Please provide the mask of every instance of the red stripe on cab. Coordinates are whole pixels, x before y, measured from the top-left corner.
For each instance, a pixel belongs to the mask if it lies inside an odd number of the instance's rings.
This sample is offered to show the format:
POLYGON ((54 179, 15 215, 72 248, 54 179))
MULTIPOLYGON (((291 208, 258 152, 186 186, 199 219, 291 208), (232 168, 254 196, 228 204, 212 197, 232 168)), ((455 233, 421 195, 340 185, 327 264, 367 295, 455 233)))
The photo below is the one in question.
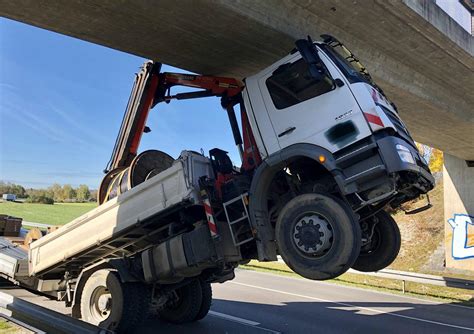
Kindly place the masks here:
POLYGON ((378 116, 368 113, 364 112, 364 114, 368 122, 371 123, 378 125, 382 127, 384 127, 384 125, 381 118, 378 116))

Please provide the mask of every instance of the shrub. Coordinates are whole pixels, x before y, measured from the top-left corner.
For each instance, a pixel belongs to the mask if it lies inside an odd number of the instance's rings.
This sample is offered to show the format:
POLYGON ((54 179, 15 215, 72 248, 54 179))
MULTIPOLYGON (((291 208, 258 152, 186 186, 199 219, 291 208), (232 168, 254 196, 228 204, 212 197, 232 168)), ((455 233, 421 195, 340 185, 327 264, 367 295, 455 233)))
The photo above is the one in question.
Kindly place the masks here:
POLYGON ((50 204, 54 204, 54 199, 43 194, 32 194, 28 197, 27 202, 31 203, 50 204))

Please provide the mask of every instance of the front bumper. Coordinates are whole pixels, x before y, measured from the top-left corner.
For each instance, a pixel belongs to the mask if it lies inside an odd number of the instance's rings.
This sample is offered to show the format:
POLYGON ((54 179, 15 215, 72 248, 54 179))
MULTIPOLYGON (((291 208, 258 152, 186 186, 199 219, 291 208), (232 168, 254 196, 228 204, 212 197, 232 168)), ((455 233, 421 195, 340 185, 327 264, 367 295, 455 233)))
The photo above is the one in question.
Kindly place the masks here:
POLYGON ((363 205, 380 203, 385 202, 397 206, 431 190, 435 184, 434 178, 431 174, 428 167, 412 144, 401 138, 389 135, 383 135, 379 134, 378 138, 370 137, 335 154, 335 163, 338 173, 336 179, 343 194, 347 196, 355 208, 363 205), (403 149, 403 154, 399 154, 400 149, 403 149))
POLYGON ((412 186, 416 187, 423 193, 430 191, 435 186, 435 180, 428 167, 425 163, 416 149, 406 141, 397 137, 390 136, 379 139, 377 142, 380 154, 384 162, 388 174, 392 176, 395 172, 402 177, 409 178, 409 182, 414 182, 412 186), (401 159, 396 145, 400 145, 409 150, 414 160, 414 163, 408 162, 401 159))

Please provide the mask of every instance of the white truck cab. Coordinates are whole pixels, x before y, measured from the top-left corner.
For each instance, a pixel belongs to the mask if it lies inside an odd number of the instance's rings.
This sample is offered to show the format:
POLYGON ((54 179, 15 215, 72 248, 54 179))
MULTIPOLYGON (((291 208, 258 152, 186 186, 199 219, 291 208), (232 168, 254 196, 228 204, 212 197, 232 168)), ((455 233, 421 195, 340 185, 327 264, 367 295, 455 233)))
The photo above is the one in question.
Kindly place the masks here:
MULTIPOLYGON (((314 43, 310 40, 301 40, 296 43, 297 47, 290 54, 258 73, 245 79, 243 98, 257 146, 263 161, 255 173, 252 180, 250 210, 255 229, 261 232, 258 240, 264 240, 259 250, 259 258, 272 260, 278 251, 294 270, 296 260, 287 254, 282 254, 282 246, 277 250, 264 246, 276 234, 272 227, 266 230, 261 226, 278 226, 276 217, 285 209, 276 197, 284 197, 283 203, 291 199, 284 190, 280 192, 271 184, 282 170, 295 177, 296 193, 322 192, 336 195, 348 203, 361 226, 362 238, 362 250, 355 268, 368 271, 381 269, 393 261, 400 246, 398 228, 382 210, 387 204, 395 207, 428 192, 434 185, 434 180, 426 163, 420 155, 394 104, 390 102, 357 58, 341 43, 331 36, 323 35, 324 42, 314 43), (378 262, 361 255, 373 253, 374 226, 381 220, 392 226, 391 250, 386 249, 386 260, 378 262), (274 220, 272 224, 263 223, 274 220)), ((304 255, 313 256, 315 250, 310 248, 304 255)), ((310 263, 301 264, 300 272, 310 263)), ((429 203, 417 212, 430 207, 429 203)), ((296 243, 302 243, 298 238, 294 238, 296 243)), ((296 230, 287 232, 298 235, 296 230)))
POLYGON ((363 115, 355 95, 351 90, 349 81, 337 67, 323 52, 319 52, 320 56, 333 80, 343 84, 339 87, 328 78, 321 81, 317 81, 308 75, 308 66, 299 53, 290 54, 254 76, 248 77, 245 81, 247 89, 244 91, 248 100, 251 104, 256 123, 263 125, 259 127, 261 135, 257 140, 259 147, 264 154, 270 155, 293 144, 302 143, 316 144, 327 149, 333 153, 345 146, 370 135, 371 131, 363 115), (344 124, 346 131, 340 136, 334 136, 329 129, 344 124))

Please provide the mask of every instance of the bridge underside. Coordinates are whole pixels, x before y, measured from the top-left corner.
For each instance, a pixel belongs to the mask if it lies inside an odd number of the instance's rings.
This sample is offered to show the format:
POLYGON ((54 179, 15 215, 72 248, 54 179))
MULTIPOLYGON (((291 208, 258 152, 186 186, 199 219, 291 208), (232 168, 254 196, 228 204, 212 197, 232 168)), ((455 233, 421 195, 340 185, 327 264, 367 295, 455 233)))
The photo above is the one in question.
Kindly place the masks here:
POLYGON ((130 53, 162 62, 198 73, 228 75, 243 77, 253 74, 287 53, 293 48, 294 40, 310 34, 314 39, 323 33, 330 33, 342 41, 359 56, 388 95, 398 106, 401 114, 416 140, 438 148, 464 160, 474 160, 474 65, 472 37, 429 0, 387 1, 383 0, 347 1, 322 0, 318 1, 304 0, 260 1, 244 0, 231 1, 219 0, 209 1, 199 0, 189 1, 162 0, 157 2, 100 0, 83 1, 77 0, 62 1, 8 0, 1 3, 0 14, 9 18, 130 53))

